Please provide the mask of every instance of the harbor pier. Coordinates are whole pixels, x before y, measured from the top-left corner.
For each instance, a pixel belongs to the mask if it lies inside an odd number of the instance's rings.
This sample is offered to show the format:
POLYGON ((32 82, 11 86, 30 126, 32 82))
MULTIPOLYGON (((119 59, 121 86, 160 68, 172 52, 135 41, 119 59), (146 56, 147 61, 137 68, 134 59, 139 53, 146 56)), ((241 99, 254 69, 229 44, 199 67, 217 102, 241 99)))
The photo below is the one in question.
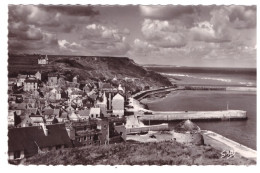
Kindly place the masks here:
POLYGON ((176 120, 176 121, 189 119, 192 120, 246 120, 247 118, 246 111, 240 110, 222 110, 220 111, 173 111, 169 112, 155 111, 151 111, 150 114, 143 114, 138 116, 139 120, 144 121, 162 120, 163 121, 172 121, 176 120))

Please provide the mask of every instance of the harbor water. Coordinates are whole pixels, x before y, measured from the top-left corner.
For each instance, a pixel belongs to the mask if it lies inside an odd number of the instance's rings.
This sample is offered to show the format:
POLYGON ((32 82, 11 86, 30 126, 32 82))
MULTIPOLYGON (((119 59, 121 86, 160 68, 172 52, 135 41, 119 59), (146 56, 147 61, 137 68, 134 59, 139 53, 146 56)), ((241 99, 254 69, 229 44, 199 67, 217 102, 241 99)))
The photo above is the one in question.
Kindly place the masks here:
MULTIPOLYGON (((248 91, 201 91, 182 90, 178 91, 174 91, 163 98, 143 99, 144 103, 148 106, 150 110, 159 111, 214 111, 230 109, 247 111, 248 120, 224 121, 199 121, 195 122, 202 128, 200 129, 210 130, 220 134, 237 142, 256 150, 256 114, 257 116, 256 107, 256 92, 248 91)), ((202 85, 215 85, 230 86, 234 85, 239 86, 256 86, 256 69, 214 69, 206 68, 208 69, 179 68, 170 68, 166 69, 162 68, 152 70, 166 74, 166 76, 172 79, 173 83, 187 83, 202 85)), ((170 122, 170 128, 173 128, 178 122, 170 122)))

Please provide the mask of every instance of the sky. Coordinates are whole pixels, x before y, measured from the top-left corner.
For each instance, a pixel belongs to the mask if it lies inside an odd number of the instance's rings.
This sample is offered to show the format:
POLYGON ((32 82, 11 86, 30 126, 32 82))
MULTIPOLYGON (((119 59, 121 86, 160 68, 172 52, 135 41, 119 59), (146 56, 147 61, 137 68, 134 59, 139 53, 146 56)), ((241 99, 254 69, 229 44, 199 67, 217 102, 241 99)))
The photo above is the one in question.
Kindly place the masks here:
POLYGON ((156 6, 133 5, 123 6, 78 6, 54 5, 50 6, 46 5, 9 5, 8 10, 8 52, 17 54, 26 53, 30 54, 34 53, 41 54, 64 55, 105 56, 111 56, 128 57, 140 64, 150 64, 205 67, 256 67, 256 6, 241 6, 237 5, 225 6, 182 6, 178 5, 156 6))

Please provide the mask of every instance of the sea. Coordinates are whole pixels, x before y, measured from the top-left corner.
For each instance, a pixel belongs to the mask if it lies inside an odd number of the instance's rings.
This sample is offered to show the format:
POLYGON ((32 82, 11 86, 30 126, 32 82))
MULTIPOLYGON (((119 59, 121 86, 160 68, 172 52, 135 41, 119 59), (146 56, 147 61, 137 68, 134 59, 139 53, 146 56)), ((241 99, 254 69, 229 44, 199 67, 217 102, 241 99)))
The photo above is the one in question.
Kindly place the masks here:
MULTIPOLYGON (((159 111, 211 111, 231 109, 247 111, 248 120, 217 121, 196 121, 195 123, 200 126, 201 129, 214 131, 224 136, 251 148, 256 150, 256 129, 257 125, 256 117, 257 113, 256 106, 256 91, 206 91, 198 90, 194 91, 188 90, 182 90, 178 91, 173 91, 163 98, 153 100, 146 103, 150 110, 159 111)), ((256 87, 256 69, 234 68, 210 68, 176 67, 145 67, 147 68, 156 71, 169 78, 173 84, 194 85, 229 86, 256 87)), ((169 124, 170 128, 174 128, 178 122, 170 122, 169 124)), ((153 123, 159 123, 158 121, 153 123)))

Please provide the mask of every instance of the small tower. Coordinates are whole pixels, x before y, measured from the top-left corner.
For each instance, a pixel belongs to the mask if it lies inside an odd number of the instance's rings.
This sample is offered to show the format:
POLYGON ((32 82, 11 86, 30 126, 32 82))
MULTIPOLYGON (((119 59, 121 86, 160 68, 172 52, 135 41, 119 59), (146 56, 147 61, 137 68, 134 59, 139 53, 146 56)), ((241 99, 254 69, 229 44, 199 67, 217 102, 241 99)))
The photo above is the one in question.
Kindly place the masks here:
POLYGON ((46 54, 45 59, 45 63, 48 64, 48 56, 46 54))

